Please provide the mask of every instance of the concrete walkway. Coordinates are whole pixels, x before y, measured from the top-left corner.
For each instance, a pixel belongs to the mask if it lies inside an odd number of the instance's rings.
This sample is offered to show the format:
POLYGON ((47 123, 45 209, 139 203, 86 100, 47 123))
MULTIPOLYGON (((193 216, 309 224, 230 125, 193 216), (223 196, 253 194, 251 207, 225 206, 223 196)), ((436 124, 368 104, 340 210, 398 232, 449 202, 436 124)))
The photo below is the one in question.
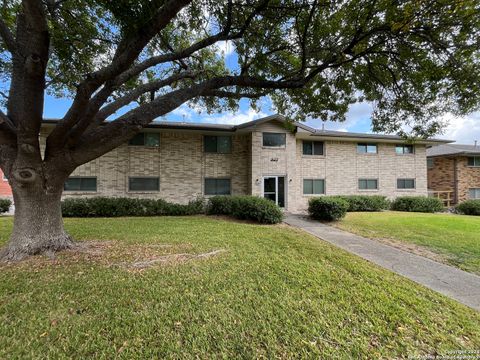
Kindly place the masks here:
POLYGON ((449 297, 480 312, 480 276, 475 275, 458 269, 393 247, 382 243, 346 232, 310 219, 305 216, 287 214, 284 223, 300 228, 321 239, 372 262, 449 297))

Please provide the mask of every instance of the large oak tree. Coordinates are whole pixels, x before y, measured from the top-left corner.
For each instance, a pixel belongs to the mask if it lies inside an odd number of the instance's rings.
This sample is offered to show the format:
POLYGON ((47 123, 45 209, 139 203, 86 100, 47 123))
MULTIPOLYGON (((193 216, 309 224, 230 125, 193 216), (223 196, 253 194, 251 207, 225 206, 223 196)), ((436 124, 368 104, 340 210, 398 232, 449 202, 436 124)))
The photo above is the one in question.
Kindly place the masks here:
POLYGON ((114 0, 4 0, 0 12, 0 88, 0 164, 12 187, 15 205, 14 229, 7 247, 3 251, 3 259, 14 260, 30 254, 52 252, 71 247, 73 243, 63 227, 60 202, 64 182, 76 167, 94 159, 119 146, 155 119, 168 113, 185 103, 200 106, 207 111, 235 108, 242 97, 252 99, 252 107, 258 98, 268 95, 278 111, 294 119, 317 117, 327 120, 343 120, 350 104, 366 100, 374 103, 373 126, 377 131, 400 132, 407 127, 414 136, 426 136, 440 131, 440 123, 434 119, 446 111, 461 114, 475 110, 479 103, 479 64, 480 14, 478 0, 271 0, 114 0), (48 136, 44 153, 39 147, 39 136, 46 93, 73 98, 71 107, 48 136), (217 45, 225 42, 233 46, 238 57, 238 66, 227 68, 217 45))

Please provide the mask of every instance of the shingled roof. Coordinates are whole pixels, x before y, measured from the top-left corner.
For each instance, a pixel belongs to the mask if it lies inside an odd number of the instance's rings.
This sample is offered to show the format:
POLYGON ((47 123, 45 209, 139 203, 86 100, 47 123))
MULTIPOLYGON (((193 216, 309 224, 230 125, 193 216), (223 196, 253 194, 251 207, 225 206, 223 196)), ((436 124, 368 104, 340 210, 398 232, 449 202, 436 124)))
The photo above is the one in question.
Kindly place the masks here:
POLYGON ((448 156, 457 156, 466 155, 464 156, 473 155, 480 155, 480 145, 453 144, 452 144, 443 144, 445 145, 434 146, 427 149, 427 157, 448 156))

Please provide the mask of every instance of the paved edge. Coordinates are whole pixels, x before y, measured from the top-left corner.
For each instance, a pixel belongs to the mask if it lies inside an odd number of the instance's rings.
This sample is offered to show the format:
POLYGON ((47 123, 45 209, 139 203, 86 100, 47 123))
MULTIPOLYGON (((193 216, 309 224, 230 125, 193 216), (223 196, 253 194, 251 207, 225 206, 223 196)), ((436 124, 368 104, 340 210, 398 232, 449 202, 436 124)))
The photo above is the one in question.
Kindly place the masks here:
POLYGON ((299 228, 316 237, 391 271, 453 299, 480 312, 480 276, 473 274, 397 248, 338 229, 310 219, 306 216, 287 214, 283 223, 299 228))

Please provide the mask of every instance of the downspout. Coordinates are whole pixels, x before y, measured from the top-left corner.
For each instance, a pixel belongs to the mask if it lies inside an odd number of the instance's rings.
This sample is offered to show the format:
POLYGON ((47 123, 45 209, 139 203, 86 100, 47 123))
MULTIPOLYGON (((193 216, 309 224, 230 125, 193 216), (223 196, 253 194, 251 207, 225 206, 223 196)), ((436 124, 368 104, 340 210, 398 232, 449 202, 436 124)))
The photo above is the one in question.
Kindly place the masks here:
POLYGON ((458 204, 458 164, 456 156, 454 159, 454 203, 457 204, 458 204))

